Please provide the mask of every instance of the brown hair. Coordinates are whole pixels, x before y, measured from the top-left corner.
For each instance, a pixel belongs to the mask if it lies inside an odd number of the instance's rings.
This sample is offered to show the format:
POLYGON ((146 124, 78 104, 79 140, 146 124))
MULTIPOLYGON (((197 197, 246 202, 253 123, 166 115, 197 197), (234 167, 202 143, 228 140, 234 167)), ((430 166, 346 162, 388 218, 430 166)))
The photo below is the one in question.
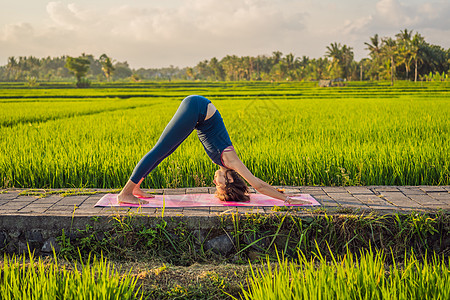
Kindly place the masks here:
POLYGON ((248 192, 248 188, 244 180, 239 176, 237 172, 231 169, 227 169, 225 173, 225 193, 221 193, 216 190, 215 196, 223 201, 249 201, 250 199, 248 192), (229 173, 233 179, 233 182, 229 182, 228 175, 229 173))

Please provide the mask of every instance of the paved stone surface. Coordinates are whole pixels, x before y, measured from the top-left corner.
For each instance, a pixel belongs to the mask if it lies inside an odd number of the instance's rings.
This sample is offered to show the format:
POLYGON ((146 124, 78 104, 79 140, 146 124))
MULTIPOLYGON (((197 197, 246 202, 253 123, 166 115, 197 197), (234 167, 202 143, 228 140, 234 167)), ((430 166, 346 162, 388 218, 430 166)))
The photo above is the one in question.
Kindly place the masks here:
MULTIPOLYGON (((450 211, 450 186, 357 186, 341 187, 277 186, 285 189, 285 194, 309 193, 322 205, 320 207, 294 208, 289 210, 305 214, 316 210, 337 213, 358 213, 362 211, 373 211, 381 213, 404 213, 413 211, 420 212, 435 212, 439 210, 450 211)), ((110 190, 95 189, 81 190, 71 196, 64 197, 57 194, 45 195, 30 195, 27 189, 9 189, 0 191, 0 218, 5 215, 12 216, 108 216, 118 214, 124 214, 132 212, 157 217, 163 215, 163 210, 159 208, 134 208, 116 207, 110 208, 94 207, 95 203, 110 190), (98 194, 87 194, 95 190, 98 194)), ((201 207, 197 208, 164 208, 164 216, 200 217, 199 216, 212 217, 223 214, 232 213, 248 214, 254 213, 265 214, 280 211, 271 207, 241 207, 237 208, 223 207, 201 207)), ((209 187, 200 187, 198 188, 157 189, 147 191, 160 194, 215 193, 215 188, 209 187)), ((254 189, 249 190, 254 193, 254 189)))

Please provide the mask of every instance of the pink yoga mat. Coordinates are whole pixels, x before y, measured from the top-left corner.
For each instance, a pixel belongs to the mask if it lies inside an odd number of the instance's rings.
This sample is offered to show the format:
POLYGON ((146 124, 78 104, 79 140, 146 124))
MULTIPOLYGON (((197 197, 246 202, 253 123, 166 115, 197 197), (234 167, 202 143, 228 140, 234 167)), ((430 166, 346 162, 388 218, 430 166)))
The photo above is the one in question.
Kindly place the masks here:
POLYGON ((143 207, 190 207, 233 206, 315 206, 320 205, 310 194, 302 194, 290 195, 291 198, 296 199, 309 201, 311 204, 285 204, 284 202, 262 194, 250 194, 250 202, 243 202, 221 201, 212 194, 193 194, 171 195, 157 195, 153 198, 141 198, 149 201, 149 204, 129 204, 127 203, 117 204, 117 194, 106 194, 99 200, 95 206, 106 206, 143 207))

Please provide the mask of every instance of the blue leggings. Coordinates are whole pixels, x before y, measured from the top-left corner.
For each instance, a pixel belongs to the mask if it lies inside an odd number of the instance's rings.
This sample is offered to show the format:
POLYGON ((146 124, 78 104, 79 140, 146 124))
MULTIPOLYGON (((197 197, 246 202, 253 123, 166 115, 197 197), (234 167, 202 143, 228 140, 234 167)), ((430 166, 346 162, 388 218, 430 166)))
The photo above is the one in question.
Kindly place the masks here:
POLYGON ((192 132, 196 127, 198 122, 203 122, 206 116, 207 106, 211 102, 205 98, 197 96, 188 96, 181 103, 175 114, 164 130, 156 144, 139 162, 134 169, 130 179, 133 183, 137 184, 141 179, 146 177, 160 162, 176 150, 176 149, 192 132))

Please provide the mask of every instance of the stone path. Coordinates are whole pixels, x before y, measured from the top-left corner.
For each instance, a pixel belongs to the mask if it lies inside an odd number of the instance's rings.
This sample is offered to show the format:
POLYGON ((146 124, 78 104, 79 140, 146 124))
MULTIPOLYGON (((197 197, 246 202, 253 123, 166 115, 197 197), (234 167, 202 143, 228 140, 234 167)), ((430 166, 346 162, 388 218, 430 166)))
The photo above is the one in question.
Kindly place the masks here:
MULTIPOLYGON (((336 213, 358 213, 370 211, 375 211, 383 214, 404 213, 413 211, 422 212, 450 211, 450 186, 360 186, 338 187, 312 187, 308 186, 292 187, 285 187, 285 194, 292 194, 305 193, 310 194, 322 205, 318 207, 313 207, 297 209, 298 213, 316 211, 322 211, 336 213)), ((0 191, 0 216, 42 216, 106 216, 116 214, 123 214, 133 210, 149 216, 160 216, 163 209, 149 208, 133 208, 119 207, 109 208, 94 207, 95 203, 110 190, 94 189, 78 190, 78 194, 64 197, 58 194, 53 194, 46 197, 40 197, 33 195, 24 195, 31 190, 23 189, 10 189, 0 191), (97 194, 82 194, 93 191, 97 194)), ((214 216, 223 213, 231 212, 246 213, 260 213, 264 214, 276 211, 271 207, 241 207, 237 208, 223 207, 201 207, 197 208, 167 208, 163 211, 165 216, 203 217, 214 216)), ((148 190, 161 194, 215 193, 215 188, 202 187, 198 188, 158 189, 148 190)))

